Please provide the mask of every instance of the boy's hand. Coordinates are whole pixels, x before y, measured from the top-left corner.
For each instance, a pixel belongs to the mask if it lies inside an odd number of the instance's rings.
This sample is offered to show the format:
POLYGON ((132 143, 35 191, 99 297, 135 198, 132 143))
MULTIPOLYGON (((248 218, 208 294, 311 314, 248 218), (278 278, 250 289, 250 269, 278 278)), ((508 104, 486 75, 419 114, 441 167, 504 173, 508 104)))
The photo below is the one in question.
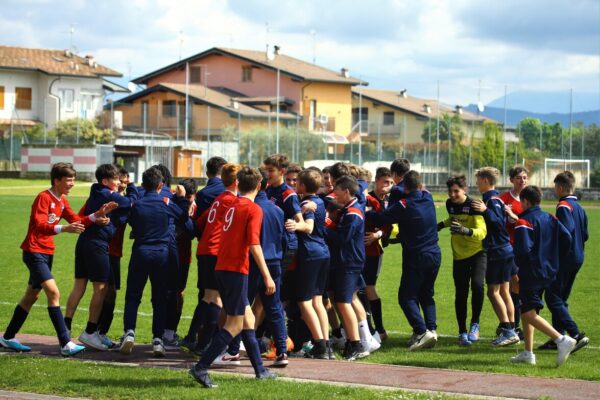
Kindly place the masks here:
POLYGON ((518 217, 512 210, 512 209, 505 205, 505 213, 507 214, 509 222, 511 223, 515 223, 518 219, 518 217))
POLYGON ((380 237, 378 232, 369 232, 365 233, 364 242, 366 247, 377 241, 380 237))
POLYGON ((456 235, 472 236, 472 230, 469 228, 462 226, 459 222, 455 221, 452 221, 450 228, 451 234, 456 235))
POLYGON ((107 226, 110 222, 110 218, 105 216, 106 217, 100 217, 96 218, 95 223, 97 225, 102 227, 107 226))
POLYGON ((269 276, 264 279, 264 283, 266 288, 265 294, 269 296, 275 293, 276 289, 275 284, 271 276, 269 276))
POLYGON ((176 196, 179 197, 185 197, 186 194, 185 189, 182 185, 177 185, 176 190, 176 196))
POLYGON ((289 219, 285 221, 285 229, 289 232, 295 232, 296 228, 296 224, 295 220, 291 219, 289 219))
POLYGON ((301 211, 302 213, 309 212, 314 212, 317 210, 317 206, 315 202, 311 201, 308 201, 302 206, 301 211))
POLYGON ((482 213, 486 211, 487 209, 486 204, 479 200, 476 200, 472 202, 472 204, 471 208, 476 211, 482 213))
POLYGON ((62 227, 61 232, 71 233, 75 233, 77 234, 82 233, 85 229, 84 225, 80 222, 77 221, 62 227))
POLYGON ((104 217, 111 212, 117 208, 118 208, 118 204, 115 202, 110 202, 105 204, 98 210, 94 214, 96 218, 96 219, 104 217))

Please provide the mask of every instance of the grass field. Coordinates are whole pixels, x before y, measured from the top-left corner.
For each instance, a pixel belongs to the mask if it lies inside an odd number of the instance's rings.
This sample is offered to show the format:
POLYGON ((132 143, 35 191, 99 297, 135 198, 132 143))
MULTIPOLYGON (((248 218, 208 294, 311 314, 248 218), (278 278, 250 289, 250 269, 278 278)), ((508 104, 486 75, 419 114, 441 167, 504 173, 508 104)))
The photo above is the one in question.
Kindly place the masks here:
MULTIPOLYGON (((538 365, 534 367, 510 364, 508 359, 524 346, 493 350, 490 344, 497 322, 488 300, 486 300, 481 320, 483 341, 469 348, 462 348, 456 345, 457 329, 454 314, 454 290, 452 278, 452 259, 448 229, 441 232, 440 239, 443 255, 442 267, 436 285, 436 301, 438 308, 438 333, 443 336, 434 350, 409 354, 404 345, 410 329, 397 303, 397 291, 400 275, 401 250, 399 244, 386 249, 382 271, 378 283, 378 290, 383 300, 384 322, 391 337, 378 352, 367 358, 367 362, 509 373, 523 375, 575 378, 600 381, 600 351, 597 340, 600 336, 600 319, 594 300, 600 292, 600 278, 597 270, 600 248, 595 246, 595 241, 600 239, 600 210, 597 206, 588 208, 590 240, 586 249, 586 262, 577 279, 569 304, 574 318, 591 339, 591 345, 575 355, 560 369, 554 368, 555 352, 537 352, 538 365)), ((0 229, 3 245, 0 249, 2 284, 0 291, 0 330, 4 329, 26 285, 27 271, 21 260, 20 244, 26 233, 31 204, 35 195, 45 187, 46 181, 0 180, 0 209, 3 217, 0 229)), ((72 287, 75 235, 64 234, 56 237, 57 251, 55 256, 53 272, 61 290, 61 302, 63 306, 72 287)), ((47 315, 44 299, 33 310, 23 329, 23 333, 54 334, 47 315)), ((137 337, 142 341, 150 341, 151 307, 148 289, 141 306, 138 321, 137 337)), ((190 271, 187 297, 179 332, 186 332, 194 306, 196 271, 195 265, 190 271)), ((70 203, 76 211, 84 202, 89 184, 79 182, 70 195, 70 203)), ((121 335, 124 291, 118 293, 117 314, 110 333, 114 338, 121 335)), ((11 368, 27 368, 28 361, 17 358, 0 357, 0 370, 11 368)), ((74 335, 78 335, 85 325, 88 313, 80 309, 75 316, 73 327, 74 335)), ((122 264, 122 282, 126 281, 126 273, 130 252, 130 242, 126 239, 122 264)), ((176 373, 167 379, 180 380, 184 386, 188 379, 176 373)), ((438 219, 446 217, 445 208, 438 206, 438 219)), ((81 306, 88 307, 89 291, 82 301, 81 306)), ((551 212, 555 202, 546 202, 547 210, 551 212)), ((120 388, 123 397, 127 397, 129 388, 120 388)), ((540 343, 546 339, 537 334, 536 338, 540 343)), ((77 368, 65 362, 65 368, 77 368)), ((541 314, 549 318, 549 313, 545 310, 541 314)), ((0 386, 7 380, 0 379, 0 386)), ((148 371, 149 376, 156 372, 148 371)), ((76 392, 81 395, 87 392, 76 392)))

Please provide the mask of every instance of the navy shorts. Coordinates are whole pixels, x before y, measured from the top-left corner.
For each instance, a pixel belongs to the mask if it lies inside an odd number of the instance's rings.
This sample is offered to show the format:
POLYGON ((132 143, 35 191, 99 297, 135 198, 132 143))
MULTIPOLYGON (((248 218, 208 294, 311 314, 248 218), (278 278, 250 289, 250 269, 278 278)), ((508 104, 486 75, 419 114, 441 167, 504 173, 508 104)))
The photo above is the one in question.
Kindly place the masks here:
POLYGON ((53 255, 51 255, 40 253, 34 253, 23 251, 23 260, 30 272, 28 283, 33 289, 40 289, 42 288, 41 284, 46 281, 54 278, 51 272, 53 260, 53 255))
POLYGON ((203 288, 213 290, 219 290, 219 288, 215 276, 215 268, 217 261, 217 256, 211 255, 197 255, 198 265, 198 271, 199 281, 203 288))
POLYGON ((299 261, 295 274, 295 301, 309 301, 315 296, 319 296, 323 294, 329 266, 329 258, 310 261, 299 261))
POLYGON ((108 252, 108 242, 97 240, 84 240, 80 237, 76 244, 75 255, 75 279, 86 279, 92 282, 99 282, 110 283, 111 270, 108 252))
POLYGON ((215 271, 215 276, 218 286, 219 293, 223 303, 223 307, 225 310, 227 315, 236 316, 244 315, 245 313, 246 306, 249 306, 248 295, 248 275, 230 271, 215 271))
POLYGON ((505 283, 510 282, 513 270, 515 266, 514 259, 512 256, 507 258, 502 258, 492 259, 488 258, 487 262, 486 275, 486 284, 501 284, 505 283))
POLYGON ((363 278, 362 280, 361 270, 349 270, 342 268, 336 268, 334 274, 335 278, 334 287, 334 301, 337 303, 346 303, 348 304, 352 302, 353 294, 359 290, 365 287, 363 278))
POLYGON ((518 275, 519 268, 518 267, 516 263, 514 261, 513 264, 513 268, 512 266, 511 276, 518 275))
POLYGON ((379 275, 382 263, 382 256, 366 256, 365 268, 363 269, 362 274, 364 281, 367 286, 375 286, 379 275))
POLYGON ((113 256, 109 256, 110 270, 110 276, 109 285, 114 286, 116 290, 120 289, 121 278, 120 269, 120 263, 121 257, 113 256))
POLYGON ((542 297, 544 290, 543 288, 534 289, 521 287, 519 294, 519 304, 521 313, 524 313, 533 310, 537 313, 544 308, 544 303, 542 297))

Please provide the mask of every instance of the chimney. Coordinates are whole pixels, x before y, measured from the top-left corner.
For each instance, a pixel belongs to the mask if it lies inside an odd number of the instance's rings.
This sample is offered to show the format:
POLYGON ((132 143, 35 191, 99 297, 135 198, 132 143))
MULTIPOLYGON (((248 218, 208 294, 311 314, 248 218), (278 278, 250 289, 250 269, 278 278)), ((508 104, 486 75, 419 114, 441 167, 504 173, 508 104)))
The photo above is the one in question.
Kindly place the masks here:
POLYGON ((346 68, 341 68, 341 73, 340 73, 342 77, 347 78, 349 78, 350 74, 349 76, 349 70, 346 68))

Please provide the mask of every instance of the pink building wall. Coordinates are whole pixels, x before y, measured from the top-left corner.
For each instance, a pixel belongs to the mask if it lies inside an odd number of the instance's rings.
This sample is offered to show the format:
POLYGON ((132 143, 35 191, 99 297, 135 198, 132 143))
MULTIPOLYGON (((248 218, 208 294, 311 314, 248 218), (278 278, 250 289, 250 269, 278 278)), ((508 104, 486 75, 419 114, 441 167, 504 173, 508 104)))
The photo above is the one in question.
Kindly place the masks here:
MULTIPOLYGON (((201 84, 211 87, 217 87, 221 86, 244 94, 248 96, 277 96, 277 86, 276 71, 259 68, 252 68, 252 82, 242 82, 242 67, 252 64, 231 56, 210 55, 202 59, 191 62, 190 66, 197 65, 203 67, 201 84), (208 77, 205 76, 208 71, 208 77)), ((308 83, 294 81, 289 77, 281 72, 280 77, 280 96, 288 98, 296 102, 291 110, 301 113, 302 87, 308 83)), ((185 68, 172 70, 152 78, 147 83, 148 87, 154 86, 162 82, 185 84, 185 68)))

